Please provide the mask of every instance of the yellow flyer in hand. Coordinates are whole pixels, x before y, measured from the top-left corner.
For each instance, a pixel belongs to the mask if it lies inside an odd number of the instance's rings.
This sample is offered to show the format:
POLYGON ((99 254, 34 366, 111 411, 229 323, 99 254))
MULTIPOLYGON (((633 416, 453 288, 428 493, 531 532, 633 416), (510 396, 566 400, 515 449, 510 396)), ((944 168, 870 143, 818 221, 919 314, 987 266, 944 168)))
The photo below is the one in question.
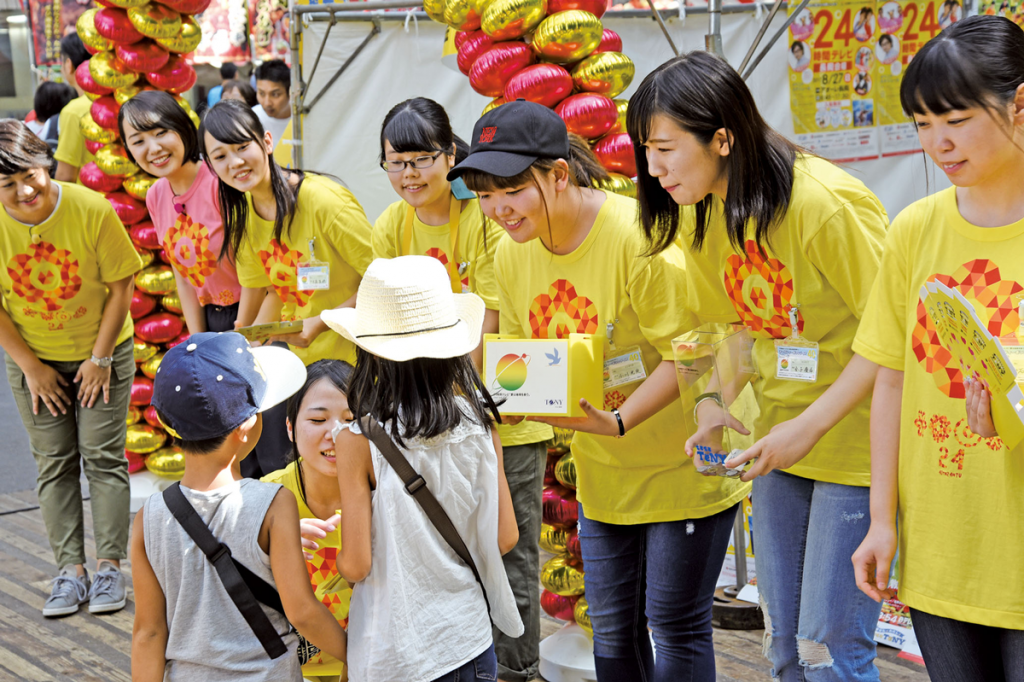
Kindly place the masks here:
POLYGON ((281 336, 290 334, 301 333, 303 329, 303 320, 292 320, 241 327, 235 330, 249 341, 263 343, 275 336, 281 336))

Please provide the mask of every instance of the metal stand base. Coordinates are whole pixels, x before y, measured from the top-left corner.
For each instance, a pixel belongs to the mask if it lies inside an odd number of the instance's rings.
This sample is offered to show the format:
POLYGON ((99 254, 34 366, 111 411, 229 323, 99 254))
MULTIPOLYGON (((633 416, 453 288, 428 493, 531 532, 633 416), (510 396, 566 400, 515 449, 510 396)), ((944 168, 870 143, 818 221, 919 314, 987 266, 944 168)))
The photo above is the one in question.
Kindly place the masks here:
POLYGON ((736 599, 739 590, 733 585, 716 590, 712 610, 712 625, 717 628, 733 630, 752 630, 763 629, 764 623, 762 611, 758 605, 736 599))

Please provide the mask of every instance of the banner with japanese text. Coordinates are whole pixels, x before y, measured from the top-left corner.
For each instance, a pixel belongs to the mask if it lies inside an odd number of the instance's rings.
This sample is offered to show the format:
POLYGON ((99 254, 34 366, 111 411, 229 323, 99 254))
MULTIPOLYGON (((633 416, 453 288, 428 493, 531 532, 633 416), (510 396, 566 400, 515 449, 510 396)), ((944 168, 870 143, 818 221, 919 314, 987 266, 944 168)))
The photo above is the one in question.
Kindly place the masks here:
POLYGON ((82 13, 93 6, 92 0, 28 0, 26 4, 30 22, 36 66, 53 66, 61 64, 60 41, 63 36, 75 32, 77 20, 82 13))
POLYGON ((202 31, 202 41, 192 56, 195 63, 210 63, 218 65, 224 62, 245 62, 250 60, 249 39, 249 11, 245 0, 213 0, 203 13, 197 16, 196 20, 202 31))

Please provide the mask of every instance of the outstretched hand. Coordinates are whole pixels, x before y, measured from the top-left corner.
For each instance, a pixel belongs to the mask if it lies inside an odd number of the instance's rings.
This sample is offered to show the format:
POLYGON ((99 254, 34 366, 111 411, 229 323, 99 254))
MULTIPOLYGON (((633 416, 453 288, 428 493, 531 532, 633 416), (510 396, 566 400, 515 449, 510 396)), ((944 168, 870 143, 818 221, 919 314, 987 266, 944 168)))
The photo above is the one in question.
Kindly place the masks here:
POLYGON ((802 460, 810 451, 818 441, 818 436, 801 422, 800 418, 781 422, 774 426, 767 435, 756 442, 749 448, 737 455, 726 460, 725 466, 733 469, 753 460, 757 460, 748 471, 742 474, 741 480, 745 482, 751 481, 776 469, 787 469, 802 460))
POLYGON ((586 417, 555 417, 533 416, 527 417, 527 421, 533 421, 547 424, 556 427, 571 429, 582 432, 605 436, 615 437, 619 435, 618 421, 610 411, 606 411, 596 408, 585 399, 580 399, 579 404, 585 413, 586 417))
POLYGON ((728 428, 744 435, 749 435, 749 430, 737 419, 717 403, 707 399, 697 407, 697 432, 685 442, 684 448, 686 453, 690 458, 694 457, 697 446, 707 446, 714 452, 722 452, 724 428, 728 428))
POLYGON ((965 382, 966 394, 965 398, 968 423, 971 430, 977 435, 984 438, 990 438, 998 435, 991 414, 991 401, 989 388, 987 382, 981 382, 973 378, 968 378, 965 382))

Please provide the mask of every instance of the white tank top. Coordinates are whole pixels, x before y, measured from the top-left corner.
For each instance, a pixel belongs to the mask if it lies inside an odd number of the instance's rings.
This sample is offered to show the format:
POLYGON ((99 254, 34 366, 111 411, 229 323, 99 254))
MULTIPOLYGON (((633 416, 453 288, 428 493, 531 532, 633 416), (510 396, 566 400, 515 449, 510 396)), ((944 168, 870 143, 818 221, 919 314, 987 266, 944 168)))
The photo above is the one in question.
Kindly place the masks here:
MULTIPOLYGON (((482 591, 471 571, 436 530, 415 499, 407 493, 400 479, 371 441, 370 450, 377 485, 371 500, 371 569, 365 580, 354 585, 349 618, 349 673, 351 682, 429 682, 467 663, 485 651, 492 644, 491 625, 482 591)), ((456 428, 432 440, 406 439, 403 453, 448 514, 473 557, 486 590, 494 625, 511 637, 519 637, 524 631, 498 547, 498 462, 489 431, 468 417, 456 428)), ((362 433, 353 422, 352 433, 362 433)))

